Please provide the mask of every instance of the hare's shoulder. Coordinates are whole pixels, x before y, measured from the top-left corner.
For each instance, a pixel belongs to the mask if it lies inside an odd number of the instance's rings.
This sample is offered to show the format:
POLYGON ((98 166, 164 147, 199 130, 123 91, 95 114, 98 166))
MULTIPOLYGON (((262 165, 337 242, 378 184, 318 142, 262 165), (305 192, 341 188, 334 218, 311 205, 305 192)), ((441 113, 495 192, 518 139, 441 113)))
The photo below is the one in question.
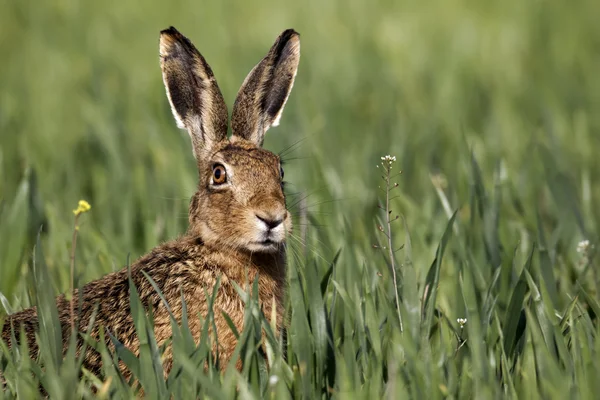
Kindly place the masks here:
POLYGON ((165 243, 157 247, 137 261, 131 268, 131 276, 143 299, 146 291, 156 292, 157 287, 166 298, 181 297, 181 291, 187 293, 197 290, 200 286, 213 285, 222 268, 213 261, 212 252, 200 242, 192 239, 178 239, 180 240, 165 243))

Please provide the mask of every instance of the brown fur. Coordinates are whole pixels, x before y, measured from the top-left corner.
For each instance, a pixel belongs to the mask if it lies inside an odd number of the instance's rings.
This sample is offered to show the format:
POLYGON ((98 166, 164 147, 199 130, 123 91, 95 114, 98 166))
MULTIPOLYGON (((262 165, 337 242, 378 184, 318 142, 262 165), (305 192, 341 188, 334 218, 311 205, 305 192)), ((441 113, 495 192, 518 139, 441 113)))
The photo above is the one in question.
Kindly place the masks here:
MULTIPOLYGON (((166 299, 174 315, 180 322, 182 315, 182 291, 187 305, 189 326, 195 340, 199 342, 202 327, 197 315, 206 316, 208 311, 205 292, 211 293, 220 276, 221 282, 216 296, 214 308, 221 364, 225 368, 235 349, 236 339, 220 311, 227 312, 238 330, 242 331, 245 305, 235 290, 233 282, 241 286, 259 277, 259 299, 265 315, 270 316, 274 299, 277 309, 277 328, 282 329, 285 280, 285 238, 291 230, 291 217, 286 208, 281 182, 279 157, 261 147, 264 134, 282 111, 292 86, 299 59, 299 35, 290 29, 282 33, 269 53, 251 72, 240 89, 233 117, 236 122, 231 139, 227 138, 227 109, 210 67, 190 41, 173 28, 161 32, 160 50, 163 78, 174 115, 179 126, 189 131, 199 171, 199 187, 190 204, 188 232, 181 238, 158 246, 131 265, 131 276, 145 307, 152 307, 154 313, 155 335, 159 346, 171 336, 171 325, 168 312, 143 272, 154 280, 166 299), (212 183, 213 166, 218 163, 226 166, 227 183, 219 186, 212 183)), ((91 331, 93 337, 98 337, 100 326, 114 335, 136 355, 139 345, 131 315, 128 270, 124 268, 85 285, 74 297, 82 297, 78 323, 79 331, 86 332, 96 306, 98 311, 91 331)), ((8 316, 2 330, 2 339, 10 345, 11 325, 18 334, 21 326, 25 331, 33 357, 38 354, 35 332, 37 328, 37 315, 35 307, 8 316)), ((62 294, 56 300, 66 349, 70 334, 70 318, 69 303, 62 294)), ((88 349, 83 364, 93 372, 99 372, 101 367, 100 354, 88 349)), ((165 372, 169 372, 172 362, 169 350, 164 361, 165 372)))

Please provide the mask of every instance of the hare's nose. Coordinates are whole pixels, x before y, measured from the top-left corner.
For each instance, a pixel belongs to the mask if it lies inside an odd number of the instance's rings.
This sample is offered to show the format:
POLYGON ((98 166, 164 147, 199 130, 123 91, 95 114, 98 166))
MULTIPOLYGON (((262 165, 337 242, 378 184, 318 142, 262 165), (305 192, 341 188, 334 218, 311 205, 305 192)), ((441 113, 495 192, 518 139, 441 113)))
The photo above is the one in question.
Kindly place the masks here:
POLYGON ((272 216, 268 216, 264 215, 263 216, 256 214, 256 217, 261 221, 267 226, 269 230, 271 230, 275 228, 281 224, 284 220, 284 218, 280 217, 273 218, 272 216))

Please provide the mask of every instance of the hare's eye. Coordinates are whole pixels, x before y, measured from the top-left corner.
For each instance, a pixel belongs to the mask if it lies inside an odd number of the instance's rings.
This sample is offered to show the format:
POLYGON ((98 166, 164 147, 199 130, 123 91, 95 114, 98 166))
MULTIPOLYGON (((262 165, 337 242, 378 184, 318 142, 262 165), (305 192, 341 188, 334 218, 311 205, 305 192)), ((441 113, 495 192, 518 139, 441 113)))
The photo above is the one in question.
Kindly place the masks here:
POLYGON ((283 180, 284 178, 284 171, 282 166, 280 166, 280 179, 283 180))
POLYGON ((224 184, 227 180, 227 175, 226 170, 224 166, 220 164, 215 164, 213 168, 213 176, 212 178, 213 184, 217 185, 224 184))

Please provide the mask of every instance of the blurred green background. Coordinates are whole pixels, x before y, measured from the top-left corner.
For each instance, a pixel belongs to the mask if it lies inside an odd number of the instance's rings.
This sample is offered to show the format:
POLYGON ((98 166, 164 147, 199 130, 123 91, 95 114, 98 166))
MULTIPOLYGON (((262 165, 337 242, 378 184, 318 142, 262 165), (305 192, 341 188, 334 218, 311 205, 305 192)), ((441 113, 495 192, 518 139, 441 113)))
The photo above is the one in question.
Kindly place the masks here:
MULTIPOLYGON (((241 82, 283 29, 291 27, 300 32, 302 45, 300 69, 280 126, 269 130, 264 146, 275 153, 294 145, 285 167, 291 199, 306 197, 310 225, 305 233, 309 250, 328 263, 341 247, 337 273, 350 275, 365 268, 387 272, 384 259, 372 245, 378 241, 377 224, 381 155, 397 156, 395 167, 403 170, 391 209, 404 216, 412 241, 412 259, 420 289, 451 211, 458 208, 457 239, 473 251, 469 262, 483 269, 490 263, 490 250, 503 262, 522 266, 532 245, 544 234, 564 306, 580 261, 575 247, 581 239, 595 240, 599 219, 595 205, 600 204, 600 73, 600 1, 501 1, 446 0, 344 1, 120 1, 84 2, 72 0, 3 1, 0 14, 0 204, 0 290, 14 309, 29 304, 27 263, 39 224, 44 221, 43 245, 56 290, 65 291, 69 285, 68 265, 74 209, 81 198, 91 202, 91 212, 83 216, 77 251, 78 282, 86 282, 118 268, 160 243, 186 232, 188 202, 195 189, 197 176, 188 136, 175 127, 163 88, 158 57, 158 31, 172 25, 192 40, 211 65, 230 109, 241 82), (474 222, 476 199, 493 207, 474 222), (441 197, 431 179, 440 182, 441 197)), ((464 308, 455 282, 464 259, 450 257, 442 272, 438 304, 454 318, 462 317, 464 308)), ((405 242, 404 228, 397 223, 397 246, 405 242)), ((596 294, 596 284, 591 278, 588 290, 596 294)))

